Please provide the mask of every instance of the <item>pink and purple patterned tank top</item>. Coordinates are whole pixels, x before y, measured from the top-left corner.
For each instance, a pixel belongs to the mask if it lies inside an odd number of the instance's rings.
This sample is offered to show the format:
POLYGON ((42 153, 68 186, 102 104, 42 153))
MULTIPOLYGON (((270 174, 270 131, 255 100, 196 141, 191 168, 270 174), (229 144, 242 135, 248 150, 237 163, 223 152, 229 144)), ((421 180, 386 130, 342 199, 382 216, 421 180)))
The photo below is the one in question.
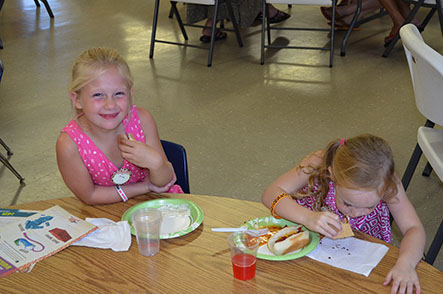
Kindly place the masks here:
MULTIPOLYGON (((94 184, 104 186, 114 186, 111 177, 118 169, 95 144, 88 135, 84 133, 77 121, 78 115, 61 130, 68 134, 73 141, 77 144, 79 153, 92 178, 94 184)), ((125 132, 132 134, 135 139, 142 142, 145 142, 145 137, 141 125, 136 106, 133 105, 125 119, 122 122, 125 127, 125 132)), ((137 166, 126 160, 124 160, 124 165, 120 168, 125 168, 131 171, 132 175, 127 183, 134 183, 143 181, 149 174, 148 170, 137 166)), ((183 193, 180 186, 174 185, 167 193, 183 193)))
MULTIPOLYGON (((370 214, 354 218, 349 217, 349 222, 352 228, 387 242, 390 243, 391 239, 390 213, 385 201, 381 201, 370 214)), ((335 187, 332 181, 329 184, 329 191, 326 197, 325 202, 328 207, 327 208, 332 211, 340 217, 341 221, 345 221, 345 215, 338 210, 335 199, 335 187)), ((315 196, 307 196, 295 200, 301 205, 312 210, 314 206, 315 200, 315 196)))

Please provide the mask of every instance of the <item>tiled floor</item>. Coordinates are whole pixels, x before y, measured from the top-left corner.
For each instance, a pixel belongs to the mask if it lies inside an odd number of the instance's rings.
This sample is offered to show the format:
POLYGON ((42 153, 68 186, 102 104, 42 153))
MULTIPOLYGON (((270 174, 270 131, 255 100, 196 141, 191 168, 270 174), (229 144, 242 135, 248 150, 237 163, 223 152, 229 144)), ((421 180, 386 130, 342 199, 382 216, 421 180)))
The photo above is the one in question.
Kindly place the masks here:
MULTIPOLYGON (((0 165, 0 206, 73 195, 65 186, 58 172, 55 156, 55 142, 60 130, 73 116, 68 94, 70 72, 74 58, 87 48, 99 46, 113 47, 119 50, 131 66, 135 80, 135 104, 149 109, 155 117, 162 138, 182 143, 187 149, 189 160, 191 192, 260 201, 262 191, 278 176, 295 165, 303 156, 326 145, 330 139, 366 133, 371 133, 387 138, 395 152, 398 174, 402 174, 415 145, 417 128, 425 121, 415 106, 409 73, 401 44, 397 45, 389 58, 382 58, 383 40, 390 30, 391 20, 388 16, 363 25, 361 30, 352 33, 345 58, 340 56, 339 46, 345 33, 337 32, 334 68, 328 68, 328 52, 291 50, 268 51, 265 66, 260 66, 260 26, 255 26, 243 31, 244 47, 238 48, 233 34, 229 34, 227 40, 216 45, 212 69, 206 67, 207 51, 158 44, 153 60, 148 59, 154 1, 81 0, 71 1, 49 1, 56 18, 50 20, 43 6, 39 10, 31 0, 6 1, 0 15, 0 34, 5 47, 0 54, 6 68, 0 88, 0 137, 15 151, 10 161, 26 179, 26 186, 21 187, 17 179, 4 167, 0 165)), ((425 226, 429 242, 441 220, 443 207, 442 184, 436 176, 422 177, 419 171, 426 163, 422 160, 408 190, 408 194, 425 226)), ((327 26, 317 7, 294 6, 289 23, 302 22, 306 24, 327 26)), ((158 36, 174 39, 180 37, 175 21, 168 18, 169 6, 168 1, 162 1, 158 36)), ((441 53, 443 44, 436 15, 423 34, 424 40, 441 53)), ((328 43, 325 33, 296 34, 296 38, 306 42, 328 43)), ((200 30, 189 29, 190 41, 198 42, 200 30)), ((441 253, 435 265, 442 271, 443 258, 441 253)), ((395 229, 394 236, 396 245, 401 234, 395 229)), ((279 41, 287 42, 282 36, 279 41)))

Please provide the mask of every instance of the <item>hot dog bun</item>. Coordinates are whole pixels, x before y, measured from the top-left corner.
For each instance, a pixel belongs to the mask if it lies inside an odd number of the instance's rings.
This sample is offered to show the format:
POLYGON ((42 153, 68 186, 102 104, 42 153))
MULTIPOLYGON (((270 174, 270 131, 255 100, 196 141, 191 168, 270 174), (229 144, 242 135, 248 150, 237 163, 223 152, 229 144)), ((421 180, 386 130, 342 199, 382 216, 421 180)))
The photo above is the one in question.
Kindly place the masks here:
POLYGON ((309 235, 309 231, 301 231, 302 226, 298 225, 299 226, 290 226, 283 229, 278 232, 272 236, 269 240, 267 245, 269 250, 276 255, 284 255, 291 252, 295 251, 304 247, 310 243, 309 235))
POLYGON ((136 141, 134 137, 131 133, 126 134, 128 135, 128 139, 132 141, 136 141))
POLYGON ((121 143, 121 139, 128 139, 128 137, 124 134, 122 134, 118 136, 118 141, 120 145, 121 143))

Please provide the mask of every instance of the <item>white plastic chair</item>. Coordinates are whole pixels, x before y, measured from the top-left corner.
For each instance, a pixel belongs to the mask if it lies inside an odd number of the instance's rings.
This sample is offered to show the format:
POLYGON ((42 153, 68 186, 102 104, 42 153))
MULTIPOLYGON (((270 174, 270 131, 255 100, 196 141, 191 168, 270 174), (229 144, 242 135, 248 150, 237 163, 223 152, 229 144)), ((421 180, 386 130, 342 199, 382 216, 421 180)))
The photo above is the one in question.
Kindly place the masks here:
POLYGON ((333 66, 334 45, 335 31, 335 22, 336 4, 336 0, 263 0, 263 12, 264 10, 262 21, 261 56, 261 64, 264 65, 264 52, 265 48, 284 49, 299 49, 322 50, 330 51, 329 67, 333 66), (270 25, 267 4, 277 4, 300 5, 332 6, 332 19, 331 28, 316 28, 294 27, 286 27, 278 25, 270 25), (271 30, 284 30, 319 31, 325 31, 330 32, 330 43, 329 47, 300 46, 285 46, 271 45, 271 30), (265 25, 267 33, 268 43, 269 44, 265 45, 265 25))
MULTIPOLYGON (((153 23, 151 40, 150 53, 149 57, 153 59, 155 42, 196 48, 205 49, 209 50, 208 63, 208 67, 212 66, 213 51, 215 39, 217 19, 218 13, 219 4, 220 0, 182 0, 170 1, 172 10, 175 15, 185 41, 187 41, 188 37, 185 28, 185 24, 183 23, 177 8, 176 6, 177 2, 183 3, 198 4, 203 5, 214 6, 214 17, 213 22, 211 27, 212 31, 211 40, 209 48, 202 46, 185 43, 166 41, 167 40, 156 39, 156 34, 159 10, 160 0, 156 0, 155 3, 153 23)), ((237 39, 240 48, 243 45, 239 30, 238 25, 235 18, 230 0, 224 0, 227 6, 237 39)), ((202 26, 192 25, 193 26, 201 27, 202 26)))
MULTIPOLYGON (((443 181, 443 130, 433 128, 435 124, 442 126, 443 122, 443 56, 426 44, 416 26, 412 24, 407 24, 400 29, 400 33, 409 67, 411 75, 416 104, 418 109, 427 119, 425 126, 419 127, 417 138, 418 142, 412 155, 402 179, 402 183, 406 191, 422 153, 423 153, 428 161, 428 163, 423 173, 424 176, 429 176, 433 169, 441 181, 443 181)), ((441 224, 424 260, 431 264, 433 263, 441 247, 443 239, 443 220, 441 224)))

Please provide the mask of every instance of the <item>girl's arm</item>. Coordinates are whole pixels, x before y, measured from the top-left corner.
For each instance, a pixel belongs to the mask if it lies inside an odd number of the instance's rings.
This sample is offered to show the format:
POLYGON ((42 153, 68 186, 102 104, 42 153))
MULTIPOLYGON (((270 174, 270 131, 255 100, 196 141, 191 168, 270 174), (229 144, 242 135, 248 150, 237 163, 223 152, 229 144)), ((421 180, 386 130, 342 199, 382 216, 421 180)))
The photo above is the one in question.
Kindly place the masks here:
POLYGON ((156 186, 161 187, 168 184, 175 176, 174 170, 171 163, 168 161, 161 144, 156 124, 151 114, 147 110, 137 107, 142 129, 145 135, 146 140, 146 144, 139 141, 132 141, 123 139, 119 145, 123 157, 127 160, 138 166, 149 169, 149 180, 156 186))
POLYGON ((417 275, 415 269, 418 263, 422 258, 426 241, 426 235, 422 224, 413 206, 409 200, 401 183, 397 184, 398 192, 396 196, 389 200, 387 202, 389 209, 403 236, 400 246, 399 256, 393 269, 388 274, 385 281, 385 285, 389 284, 392 279, 393 283, 392 287, 394 293, 398 287, 400 293, 404 293, 400 288, 416 287, 416 293, 420 293, 420 287, 417 275), (407 286, 408 283, 412 283, 413 286, 407 286))
MULTIPOLYGON (((56 147, 57 161, 60 172, 65 183, 70 190, 74 193, 76 197, 87 204, 93 205, 118 202, 122 200, 116 190, 115 186, 100 186, 93 183, 89 173, 78 151, 78 147, 66 133, 61 133, 57 141, 56 147)), ((122 188, 127 196, 129 198, 146 193, 151 191, 158 192, 154 186, 147 181, 138 183, 124 185, 122 188)), ((166 186, 163 192, 167 191, 172 184, 166 186)))
MULTIPOLYGON (((309 229, 318 232, 328 237, 333 238, 341 229, 341 225, 338 216, 330 212, 314 212, 300 205, 290 197, 283 197, 278 203, 274 211, 279 216, 296 223, 305 225, 309 229), (336 230, 332 226, 337 228, 336 230)), ((282 193, 293 194, 293 195, 306 186, 308 182, 309 174, 305 173, 302 168, 295 167, 281 176, 268 187, 264 192, 262 196, 262 201, 265 206, 271 208, 274 200, 282 193)), ((316 151, 302 160, 299 166, 312 167, 316 167, 320 165, 322 160, 323 151, 316 151)))

